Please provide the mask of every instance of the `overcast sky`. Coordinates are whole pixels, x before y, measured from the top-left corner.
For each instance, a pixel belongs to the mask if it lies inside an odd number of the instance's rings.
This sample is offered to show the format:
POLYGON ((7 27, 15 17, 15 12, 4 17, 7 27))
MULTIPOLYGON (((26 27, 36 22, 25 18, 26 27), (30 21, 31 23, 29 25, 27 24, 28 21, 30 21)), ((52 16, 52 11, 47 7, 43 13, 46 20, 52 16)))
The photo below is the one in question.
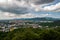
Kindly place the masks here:
POLYGON ((0 20, 3 19, 8 19, 21 18, 29 18, 42 17, 47 17, 60 18, 60 0, 0 0, 0 20))

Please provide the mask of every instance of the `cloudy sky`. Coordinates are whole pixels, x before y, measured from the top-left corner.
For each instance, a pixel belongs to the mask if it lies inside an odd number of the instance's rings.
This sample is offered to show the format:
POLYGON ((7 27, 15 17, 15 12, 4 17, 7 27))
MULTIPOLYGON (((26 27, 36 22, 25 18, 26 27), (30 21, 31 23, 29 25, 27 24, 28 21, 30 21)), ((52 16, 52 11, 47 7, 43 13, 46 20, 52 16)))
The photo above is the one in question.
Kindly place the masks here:
POLYGON ((22 18, 29 18, 42 17, 47 17, 60 18, 60 0, 0 0, 0 20, 3 19, 9 19, 22 18))

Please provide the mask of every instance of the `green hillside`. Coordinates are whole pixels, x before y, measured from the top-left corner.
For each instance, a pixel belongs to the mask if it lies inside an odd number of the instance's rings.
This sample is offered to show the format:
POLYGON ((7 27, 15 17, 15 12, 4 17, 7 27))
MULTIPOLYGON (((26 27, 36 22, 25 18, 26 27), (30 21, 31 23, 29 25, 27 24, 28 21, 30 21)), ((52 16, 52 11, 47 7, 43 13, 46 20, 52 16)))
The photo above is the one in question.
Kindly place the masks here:
POLYGON ((17 29, 13 31, 9 32, 0 32, 0 40, 60 40, 60 28, 55 28, 51 29, 53 28, 47 28, 49 29, 45 28, 46 29, 38 28, 19 28, 21 29, 17 29))

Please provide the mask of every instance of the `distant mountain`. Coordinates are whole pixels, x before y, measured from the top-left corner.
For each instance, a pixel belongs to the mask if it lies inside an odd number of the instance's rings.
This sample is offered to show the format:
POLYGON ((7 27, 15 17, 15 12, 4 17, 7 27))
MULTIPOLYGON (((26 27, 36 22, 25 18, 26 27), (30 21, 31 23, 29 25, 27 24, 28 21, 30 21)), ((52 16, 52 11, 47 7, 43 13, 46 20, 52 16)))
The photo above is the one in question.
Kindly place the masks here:
POLYGON ((35 21, 59 21, 60 19, 59 18, 55 18, 47 17, 43 17, 39 18, 41 17, 38 17, 34 18, 22 18, 14 19, 4 20, 0 20, 0 22, 6 22, 14 20, 27 20, 32 21, 30 20, 35 21))
POLYGON ((39 21, 53 21, 60 20, 59 18, 55 18, 47 17, 43 17, 39 18, 41 17, 38 17, 34 18, 27 18, 15 19, 13 20, 28 20, 39 21))

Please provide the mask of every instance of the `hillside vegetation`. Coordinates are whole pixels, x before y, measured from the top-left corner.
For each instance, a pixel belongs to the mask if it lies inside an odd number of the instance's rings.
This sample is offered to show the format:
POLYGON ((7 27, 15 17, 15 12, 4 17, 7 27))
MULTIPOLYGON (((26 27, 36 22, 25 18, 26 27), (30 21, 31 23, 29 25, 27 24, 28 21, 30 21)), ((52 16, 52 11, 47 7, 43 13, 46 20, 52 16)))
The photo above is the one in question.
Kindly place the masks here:
POLYGON ((10 32, 0 32, 0 40, 60 40, 60 27, 56 28, 52 28, 54 29, 50 28, 20 28, 10 32))

